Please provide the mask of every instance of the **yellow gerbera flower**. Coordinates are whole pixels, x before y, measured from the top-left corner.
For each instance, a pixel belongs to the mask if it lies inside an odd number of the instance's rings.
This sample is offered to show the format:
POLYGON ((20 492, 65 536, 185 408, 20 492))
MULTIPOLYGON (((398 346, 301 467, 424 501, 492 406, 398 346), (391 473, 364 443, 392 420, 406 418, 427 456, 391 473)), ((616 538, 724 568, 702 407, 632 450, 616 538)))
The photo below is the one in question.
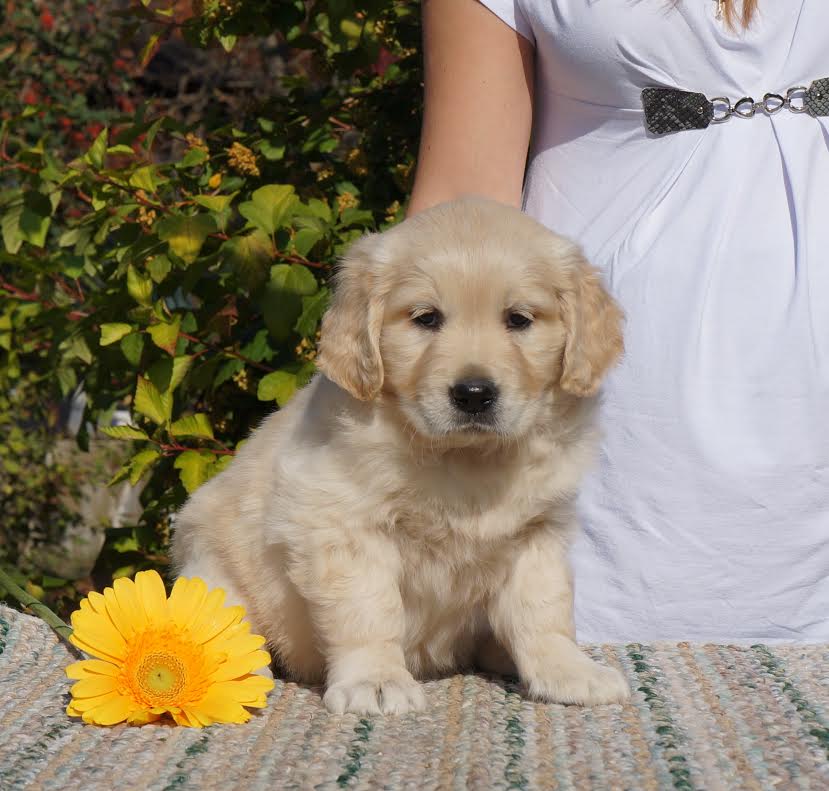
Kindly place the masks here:
POLYGON ((91 592, 72 615, 72 644, 96 658, 77 662, 66 668, 67 677, 78 680, 71 688, 72 699, 66 712, 93 724, 110 725, 126 721, 131 724, 147 724, 168 713, 180 725, 200 727, 216 723, 246 722, 251 716, 245 707, 265 707, 267 693, 275 686, 272 680, 251 673, 270 664, 270 655, 261 648, 266 638, 250 633, 250 624, 243 620, 244 608, 224 606, 225 593, 220 589, 209 590, 203 579, 178 578, 168 600, 162 580, 155 571, 138 572, 134 580, 118 579, 101 594, 91 592))

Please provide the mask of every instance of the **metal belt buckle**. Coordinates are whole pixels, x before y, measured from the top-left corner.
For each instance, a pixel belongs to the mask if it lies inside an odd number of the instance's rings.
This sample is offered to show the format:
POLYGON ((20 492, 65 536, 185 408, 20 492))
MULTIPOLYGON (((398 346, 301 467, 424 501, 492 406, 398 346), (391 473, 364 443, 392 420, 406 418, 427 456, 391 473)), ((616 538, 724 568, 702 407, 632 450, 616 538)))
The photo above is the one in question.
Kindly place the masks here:
POLYGON ((646 125, 649 131, 658 135, 685 130, 707 128, 714 116, 713 105, 703 94, 667 88, 645 88, 642 92, 642 102, 645 113, 646 125))
POLYGON ((733 103, 728 97, 717 96, 709 100, 704 94, 669 88, 648 87, 643 90, 641 96, 646 128, 653 134, 662 135, 684 130, 705 129, 711 124, 721 124, 734 118, 749 119, 760 113, 771 117, 784 109, 796 114, 807 113, 813 117, 829 117, 829 77, 812 81, 810 87, 796 86, 788 89, 785 95, 771 92, 765 94, 762 100, 756 102, 751 96, 745 96, 733 103))

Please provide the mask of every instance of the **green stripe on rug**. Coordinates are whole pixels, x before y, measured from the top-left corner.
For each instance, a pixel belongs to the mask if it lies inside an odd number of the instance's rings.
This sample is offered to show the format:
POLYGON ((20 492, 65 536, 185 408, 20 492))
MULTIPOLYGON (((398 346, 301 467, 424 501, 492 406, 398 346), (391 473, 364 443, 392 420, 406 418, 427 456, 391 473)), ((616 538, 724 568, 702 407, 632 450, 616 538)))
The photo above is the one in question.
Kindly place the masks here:
POLYGON ((508 760, 504 770, 504 775, 508 788, 515 789, 525 789, 529 781, 520 768, 524 759, 525 731, 520 714, 523 701, 519 684, 514 680, 505 682, 504 688, 505 694, 504 704, 508 711, 505 725, 508 754, 508 760))
POLYGON ((673 787, 679 791, 694 791, 686 756, 681 751, 680 745, 687 745, 687 737, 668 712, 668 703, 659 691, 659 679, 653 666, 648 661, 645 655, 651 653, 651 648, 639 644, 628 644, 626 650, 641 684, 638 688, 644 695, 651 714, 658 737, 655 743, 664 752, 673 787))
POLYGON ((184 752, 185 754, 176 764, 178 771, 170 779, 163 791, 175 791, 180 788, 187 782, 189 775, 186 769, 187 765, 192 763, 196 763, 198 756, 207 752, 209 741, 209 736, 207 732, 203 732, 198 740, 188 745, 184 752))
POLYGON ((26 775, 36 766, 40 765, 47 760, 50 753, 63 734, 71 729, 71 724, 68 720, 53 723, 40 737, 35 743, 29 745, 17 752, 11 765, 0 764, 0 789, 8 789, 23 788, 26 775))
POLYGON ((6 643, 6 639, 10 628, 10 624, 4 619, 0 618, 0 656, 5 649, 6 643))
POLYGON ((801 717, 809 727, 808 733, 817 739, 829 759, 829 728, 826 723, 822 721, 816 709, 810 704, 788 676, 786 670, 784 662, 777 657, 773 653, 767 646, 758 644, 751 647, 763 666, 781 685, 783 690, 794 705, 801 717))
POLYGON ((341 787, 346 787, 358 773, 361 767, 363 757, 367 754, 367 746, 374 726, 370 719, 361 718, 354 729, 355 737, 350 744, 346 756, 348 760, 336 782, 341 787))

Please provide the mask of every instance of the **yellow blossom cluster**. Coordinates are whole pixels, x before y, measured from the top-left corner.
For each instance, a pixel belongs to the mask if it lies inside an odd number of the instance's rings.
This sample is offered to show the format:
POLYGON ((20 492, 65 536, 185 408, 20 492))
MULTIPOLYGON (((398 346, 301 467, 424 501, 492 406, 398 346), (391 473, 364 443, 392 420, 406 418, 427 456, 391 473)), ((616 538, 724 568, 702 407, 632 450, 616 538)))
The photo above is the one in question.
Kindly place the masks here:
POLYGON ((189 148, 201 150, 207 153, 209 149, 204 140, 193 133, 187 133, 185 136, 185 140, 189 148))
POLYGON ((257 163, 256 155, 248 148, 240 143, 236 142, 227 150, 228 156, 228 162, 229 166, 241 175, 256 176, 260 176, 260 170, 257 163))
POLYGON ((356 196, 352 193, 348 191, 345 191, 338 196, 337 201, 338 209, 341 214, 348 209, 358 207, 359 202, 356 196))

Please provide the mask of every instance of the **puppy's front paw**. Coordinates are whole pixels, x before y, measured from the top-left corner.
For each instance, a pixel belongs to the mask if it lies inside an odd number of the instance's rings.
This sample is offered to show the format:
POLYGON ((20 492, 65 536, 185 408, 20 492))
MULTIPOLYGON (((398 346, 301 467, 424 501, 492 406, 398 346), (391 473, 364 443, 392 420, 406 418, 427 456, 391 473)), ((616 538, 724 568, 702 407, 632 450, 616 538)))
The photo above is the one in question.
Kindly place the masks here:
POLYGON ((622 675, 616 669, 604 666, 584 657, 583 661, 559 667, 538 677, 525 679, 531 697, 550 702, 584 705, 588 706, 612 703, 621 703, 630 699, 630 690, 622 675))
POLYGON ((361 714, 401 714, 411 711, 422 711, 426 705, 425 695, 420 684, 414 680, 410 674, 401 674, 397 677, 385 679, 359 679, 337 682, 328 688, 323 698, 323 702, 329 712, 336 714, 350 713, 361 714))

